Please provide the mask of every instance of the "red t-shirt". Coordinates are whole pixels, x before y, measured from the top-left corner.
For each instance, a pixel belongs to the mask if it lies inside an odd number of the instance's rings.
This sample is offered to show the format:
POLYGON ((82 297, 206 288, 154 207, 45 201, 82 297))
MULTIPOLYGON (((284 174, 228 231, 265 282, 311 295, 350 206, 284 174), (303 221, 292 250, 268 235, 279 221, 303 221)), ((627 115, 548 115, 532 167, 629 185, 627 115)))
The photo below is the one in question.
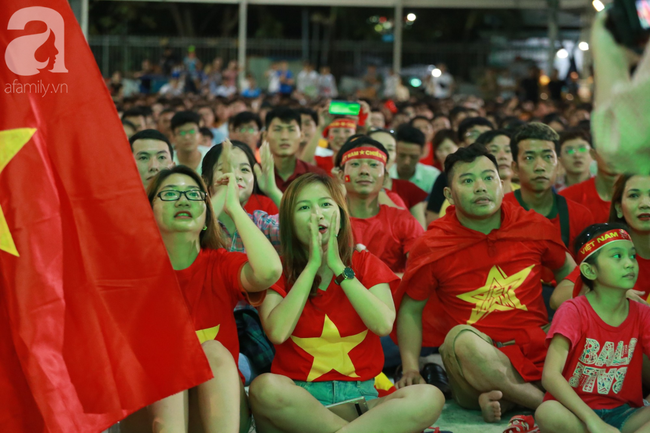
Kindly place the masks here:
POLYGON ((242 268, 248 261, 246 254, 235 252, 227 252, 225 249, 202 249, 194 262, 187 268, 175 272, 193 322, 200 343, 212 339, 218 341, 231 352, 236 364, 238 360, 239 350, 238 336, 233 311, 238 302, 245 299, 245 294, 252 305, 259 305, 263 299, 265 292, 250 294, 246 293, 241 284, 240 277, 242 268))
POLYGON ((329 175, 331 176, 332 169, 334 168, 334 164, 333 157, 331 156, 318 156, 318 155, 314 157, 317 166, 329 175))
POLYGON ((443 168, 439 161, 435 157, 435 149, 433 148, 433 144, 430 142, 425 144, 426 148, 428 150, 428 154, 420 159, 419 162, 426 165, 433 166, 443 172, 443 168))
POLYGON ((410 250, 415 240, 424 233, 423 228, 408 210, 381 205, 379 213, 373 217, 364 219, 358 218, 350 218, 355 243, 365 245, 369 251, 378 257, 395 272, 403 272, 406 264, 406 255, 410 250))
POLYGON ((280 212, 277 207, 273 201, 269 197, 259 194, 252 194, 243 209, 249 214, 254 215, 254 211, 258 210, 266 212, 269 215, 276 215, 280 212))
POLYGON ((610 208, 611 202, 602 200, 597 191, 595 184, 595 177, 571 186, 559 192, 559 194, 588 208, 594 216, 594 223, 605 223, 609 221, 610 208))
MULTIPOLYGON (((645 292, 640 297, 650 303, 650 260, 640 257, 638 254, 636 257, 639 268, 638 277, 633 290, 645 292)), ((578 265, 565 279, 574 283, 573 298, 577 297, 582 289, 583 285, 580 275, 580 269, 578 265)))
POLYGON ((501 209, 501 227, 485 235, 463 226, 458 220, 453 207, 443 218, 435 221, 425 235, 415 243, 409 256, 409 265, 397 295, 398 301, 402 291, 415 300, 429 300, 423 314, 423 346, 439 347, 450 329, 459 324, 471 325, 489 336, 496 342, 515 340, 516 344, 499 348, 526 381, 540 380, 546 351, 542 327, 548 323, 547 313, 542 296, 541 275, 544 266, 554 270, 562 267, 566 258, 566 250, 555 228, 547 219, 536 213, 504 202, 501 209))
MULTIPOLYGON (((307 301, 294 330, 290 338, 282 344, 275 346, 276 352, 271 369, 272 373, 284 375, 294 380, 307 381, 363 381, 374 379, 381 371, 385 362, 379 336, 369 331, 350 302, 342 288, 332 280, 326 291, 318 290, 318 294, 307 301)), ((395 286, 399 283, 399 278, 376 257, 367 251, 359 252, 354 251, 351 266, 360 282, 368 289, 378 284, 385 283, 395 286)), ((285 298, 290 288, 287 288, 285 275, 271 288, 285 298)))
POLYGON ((398 194, 402 198, 408 209, 426 200, 429 192, 426 192, 411 182, 406 180, 392 179, 392 191, 398 194))
POLYGON ((405 202, 404 201, 396 192, 386 189, 385 190, 386 194, 391 200, 396 205, 402 208, 407 209, 408 209, 405 202))
POLYGON ((312 172, 317 173, 324 175, 328 175, 331 173, 327 173, 318 167, 314 165, 309 164, 301 160, 296 159, 296 163, 294 173, 285 180, 282 179, 278 174, 276 168, 275 176, 276 184, 281 191, 284 193, 292 181, 303 174, 312 172))
MULTIPOLYGON (((570 253, 574 256, 574 242, 576 237, 586 228, 594 223, 594 217, 590 210, 584 206, 570 199, 566 199, 569 219, 569 243, 568 248, 570 253)), ((549 218, 550 214, 546 216, 548 220, 552 222, 556 229, 558 234, 561 236, 560 214, 554 206, 553 216, 549 218)), ((504 195, 503 201, 521 205, 518 201, 513 191, 504 195)))
MULTIPOLYGON (((629 300, 629 315, 619 327, 613 327, 604 322, 593 309, 585 295, 563 303, 556 313, 547 337, 547 343, 556 335, 562 335, 570 341, 570 349, 563 371, 563 376, 582 400, 592 409, 612 409, 627 404, 633 407, 643 407, 642 380, 642 369, 643 353, 650 357, 650 307, 629 300)), ((546 392, 545 400, 555 399, 546 392)))

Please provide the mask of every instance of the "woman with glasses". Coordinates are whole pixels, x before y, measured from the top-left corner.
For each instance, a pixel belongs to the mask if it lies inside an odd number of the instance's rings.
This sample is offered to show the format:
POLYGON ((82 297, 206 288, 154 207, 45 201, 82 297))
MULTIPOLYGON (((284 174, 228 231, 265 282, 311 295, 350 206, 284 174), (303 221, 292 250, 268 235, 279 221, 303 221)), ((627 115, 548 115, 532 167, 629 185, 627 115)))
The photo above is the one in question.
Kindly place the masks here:
POLYGON ((380 338, 391 332, 396 314, 390 287, 400 281, 383 262, 367 251, 358 252, 354 250, 351 224, 345 198, 337 182, 328 176, 311 173, 299 177, 286 190, 280 209, 281 236, 284 266, 284 276, 272 287, 260 308, 260 315, 265 332, 276 347, 276 353, 270 373, 262 374, 250 386, 251 403, 258 433, 291 432, 331 432, 340 431, 397 433, 420 432, 438 418, 444 404, 444 395, 432 385, 413 385, 379 399, 373 380, 382 371, 383 355, 380 338), (365 399, 368 412, 350 422, 325 407, 352 399, 365 399))
POLYGON ((237 367, 239 348, 233 310, 237 303, 245 298, 254 305, 262 302, 267 288, 277 281, 282 271, 281 262, 273 246, 257 228, 240 205, 236 179, 232 174, 220 176, 216 183, 227 187, 223 207, 224 211, 234 222, 245 246, 255 248, 247 248, 248 255, 224 250, 221 234, 207 190, 200 176, 188 167, 178 166, 161 171, 152 181, 147 192, 152 209, 195 327, 196 332, 212 368, 214 378, 189 391, 184 391, 155 403, 151 407, 153 432, 188 432, 189 418, 188 407, 198 407, 204 432, 248 432, 250 420, 247 400, 237 367))

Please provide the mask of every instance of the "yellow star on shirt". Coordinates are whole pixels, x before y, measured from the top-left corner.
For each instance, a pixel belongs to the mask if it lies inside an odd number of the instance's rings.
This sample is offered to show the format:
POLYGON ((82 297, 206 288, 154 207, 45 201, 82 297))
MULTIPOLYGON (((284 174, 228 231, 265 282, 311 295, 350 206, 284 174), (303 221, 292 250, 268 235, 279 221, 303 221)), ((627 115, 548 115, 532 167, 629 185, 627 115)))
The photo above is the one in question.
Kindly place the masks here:
POLYGON ((217 325, 217 326, 196 331, 196 334, 199 340, 200 344, 202 344, 206 341, 213 340, 215 339, 219 331, 220 325, 217 325))
POLYGON ((356 373, 354 365, 348 353, 362 342, 367 337, 368 329, 358 334, 346 337, 341 337, 338 329, 328 316, 325 315, 323 330, 320 337, 310 338, 302 338, 291 336, 295 344, 314 357, 313 363, 307 379, 310 382, 320 377, 333 370, 338 372, 343 375, 350 377, 359 377, 356 373))
MULTIPOLYGON (((36 130, 33 128, 21 128, 2 131, 0 131, 0 174, 9 162, 22 148, 32 137, 36 130)), ((0 208, 0 250, 1 250, 18 257, 19 255, 9 229, 1 207, 0 208)))
POLYGON ((532 265, 508 277, 500 267, 493 266, 488 275, 485 285, 473 291, 456 296, 466 302, 475 304, 467 324, 474 324, 489 314, 495 311, 506 311, 518 309, 527 311, 527 307, 521 304, 518 298, 516 297, 515 292, 527 278, 535 265, 532 265))

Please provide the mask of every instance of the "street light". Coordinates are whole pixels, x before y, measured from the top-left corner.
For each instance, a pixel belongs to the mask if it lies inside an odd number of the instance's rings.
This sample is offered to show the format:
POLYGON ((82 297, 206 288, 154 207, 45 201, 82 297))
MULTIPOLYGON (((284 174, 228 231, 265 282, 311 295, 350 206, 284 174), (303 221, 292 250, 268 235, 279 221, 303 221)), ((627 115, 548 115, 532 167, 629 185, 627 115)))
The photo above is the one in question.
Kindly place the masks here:
POLYGON ((568 52, 566 49, 562 48, 563 49, 558 50, 557 55, 558 58, 563 59, 567 58, 568 56, 568 52))
POLYGON ((583 41, 579 43, 578 48, 582 51, 588 51, 589 49, 589 44, 587 42, 583 41))
POLYGON ((416 14, 412 13, 409 13, 406 18, 407 18, 407 21, 412 22, 416 20, 416 14))
POLYGON ((603 10, 605 7, 602 1, 600 0, 593 0, 592 4, 595 9, 599 12, 603 10))
POLYGON ((436 68, 432 70, 431 75, 436 78, 440 77, 442 75, 442 71, 440 69, 436 68))

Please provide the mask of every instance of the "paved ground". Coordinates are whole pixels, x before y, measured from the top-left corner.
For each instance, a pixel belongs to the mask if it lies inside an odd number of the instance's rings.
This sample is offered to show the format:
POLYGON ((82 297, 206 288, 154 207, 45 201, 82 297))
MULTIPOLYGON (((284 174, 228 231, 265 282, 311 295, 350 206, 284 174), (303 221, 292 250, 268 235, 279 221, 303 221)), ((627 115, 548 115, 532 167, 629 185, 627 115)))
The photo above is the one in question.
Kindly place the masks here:
MULTIPOLYGON (((512 413, 508 413, 505 419, 498 423, 492 424, 488 424, 484 422, 479 411, 470 411, 460 408, 455 402, 451 401, 446 403, 441 416, 435 426, 439 427, 443 431, 449 431, 455 433, 502 433, 507 426, 511 416, 519 414, 512 413)), ((529 412, 524 414, 531 414, 529 412)))

